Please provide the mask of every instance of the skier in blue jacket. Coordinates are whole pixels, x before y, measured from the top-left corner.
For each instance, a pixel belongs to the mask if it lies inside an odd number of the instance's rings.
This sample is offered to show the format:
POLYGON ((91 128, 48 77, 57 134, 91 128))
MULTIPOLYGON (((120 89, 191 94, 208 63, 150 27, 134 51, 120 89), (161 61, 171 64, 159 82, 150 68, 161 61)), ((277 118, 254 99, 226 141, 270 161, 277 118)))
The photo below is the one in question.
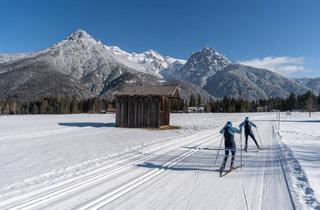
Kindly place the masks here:
POLYGON ((225 154, 224 159, 220 168, 220 177, 221 175, 221 174, 225 168, 226 163, 229 155, 229 151, 231 151, 232 157, 231 156, 231 161, 230 170, 233 170, 233 165, 235 157, 236 151, 236 145, 234 139, 234 134, 236 133, 240 133, 240 132, 237 128, 233 127, 232 126, 232 122, 230 121, 228 121, 226 125, 220 130, 220 133, 224 135, 225 143, 225 154))
POLYGON ((242 129, 244 126, 245 140, 245 150, 247 153, 248 137, 250 136, 252 138, 256 145, 259 150, 260 148, 253 133, 251 128, 252 126, 256 128, 257 128, 256 124, 249 120, 249 117, 246 117, 244 121, 239 125, 239 127, 242 133, 242 129))

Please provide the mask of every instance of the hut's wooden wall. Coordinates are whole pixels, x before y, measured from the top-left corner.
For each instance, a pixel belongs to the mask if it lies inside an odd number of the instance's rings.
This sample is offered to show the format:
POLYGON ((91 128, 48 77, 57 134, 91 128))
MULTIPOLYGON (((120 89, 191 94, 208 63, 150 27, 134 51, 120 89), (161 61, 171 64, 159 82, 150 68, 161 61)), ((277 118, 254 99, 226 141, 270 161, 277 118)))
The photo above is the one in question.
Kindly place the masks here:
POLYGON ((161 103, 160 120, 160 125, 162 126, 171 124, 170 123, 170 99, 166 97, 162 97, 161 103))
POLYGON ((116 101, 116 127, 143 128, 156 128, 160 127, 161 123, 160 116, 161 96, 117 96, 116 101))

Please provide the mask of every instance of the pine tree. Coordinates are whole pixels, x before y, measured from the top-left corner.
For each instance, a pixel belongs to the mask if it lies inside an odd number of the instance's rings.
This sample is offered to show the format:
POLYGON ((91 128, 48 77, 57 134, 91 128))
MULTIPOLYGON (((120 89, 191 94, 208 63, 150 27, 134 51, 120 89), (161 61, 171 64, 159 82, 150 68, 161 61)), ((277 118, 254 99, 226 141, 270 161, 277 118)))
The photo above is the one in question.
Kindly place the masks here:
POLYGON ((196 106, 196 100, 194 95, 192 94, 191 94, 189 102, 189 107, 193 107, 196 106))
POLYGON ((197 101, 196 106, 200 107, 202 105, 201 98, 201 97, 198 93, 197 97, 197 101))
POLYGON ((288 110, 291 110, 296 109, 297 103, 297 99, 295 94, 294 93, 290 93, 289 97, 286 99, 286 105, 288 110))

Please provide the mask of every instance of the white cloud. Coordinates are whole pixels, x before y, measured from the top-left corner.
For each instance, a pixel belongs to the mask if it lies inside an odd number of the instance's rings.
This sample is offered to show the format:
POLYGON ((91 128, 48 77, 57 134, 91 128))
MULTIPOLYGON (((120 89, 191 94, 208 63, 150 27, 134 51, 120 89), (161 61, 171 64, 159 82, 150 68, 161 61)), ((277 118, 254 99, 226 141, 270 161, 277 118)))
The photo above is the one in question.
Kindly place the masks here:
POLYGON ((269 57, 254 59, 253 60, 241 61, 239 63, 244 65, 271 70, 284 75, 290 75, 297 72, 304 71, 305 69, 303 65, 304 65, 304 60, 306 60, 302 57, 291 57, 285 56, 277 57, 269 56, 269 57))

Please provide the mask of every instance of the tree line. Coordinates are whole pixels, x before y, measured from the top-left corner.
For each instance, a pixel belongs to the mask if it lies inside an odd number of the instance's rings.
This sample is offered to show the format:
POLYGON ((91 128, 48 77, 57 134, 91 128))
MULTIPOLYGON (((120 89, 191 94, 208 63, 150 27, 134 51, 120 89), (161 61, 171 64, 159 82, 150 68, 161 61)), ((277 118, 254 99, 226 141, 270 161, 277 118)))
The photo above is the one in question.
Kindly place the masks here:
MULTIPOLYGON (((237 98, 224 97, 223 99, 217 100, 212 99, 206 102, 203 102, 200 95, 191 95, 188 101, 179 100, 171 103, 171 110, 183 112, 187 111, 187 108, 193 106, 203 106, 207 112, 245 112, 268 111, 276 110, 285 111, 302 110, 311 112, 320 110, 320 96, 316 96, 311 90, 302 95, 296 95, 292 93, 285 99, 280 98, 262 99, 254 101, 250 101, 237 98)), ((115 100, 111 101, 101 98, 93 98, 81 100, 76 97, 67 97, 59 96, 57 97, 49 97, 34 101, 25 102, 13 100, 0 101, 0 114, 65 114, 88 113, 98 113, 105 112, 107 109, 114 110, 115 104, 115 100)))
POLYGON ((246 112, 269 111, 277 110, 284 111, 291 111, 298 110, 311 112, 320 110, 320 96, 316 96, 312 91, 308 91, 304 94, 300 95, 296 95, 292 93, 285 99, 280 98, 262 99, 254 101, 250 101, 239 98, 235 98, 225 97, 221 100, 214 100, 212 99, 206 103, 200 103, 199 97, 191 96, 189 102, 189 106, 191 102, 191 104, 195 106, 204 106, 207 112, 246 112))
POLYGON ((112 107, 114 104, 114 102, 99 98, 92 98, 88 99, 80 100, 76 97, 71 97, 73 98, 67 97, 60 96, 50 98, 52 97, 43 98, 39 100, 35 101, 25 102, 14 100, 0 101, 0 113, 5 114, 65 114, 88 113, 98 113, 106 111, 108 107, 112 107))

